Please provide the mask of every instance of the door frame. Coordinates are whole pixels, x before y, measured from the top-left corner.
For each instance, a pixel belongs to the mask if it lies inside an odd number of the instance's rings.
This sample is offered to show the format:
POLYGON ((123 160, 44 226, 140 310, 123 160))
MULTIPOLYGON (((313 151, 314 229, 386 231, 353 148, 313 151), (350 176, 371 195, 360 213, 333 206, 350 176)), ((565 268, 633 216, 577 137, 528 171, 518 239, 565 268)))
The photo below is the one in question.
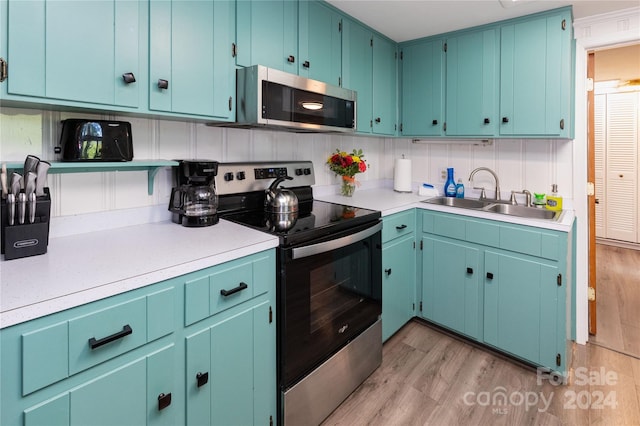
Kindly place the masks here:
POLYGON ((575 293, 572 297, 573 325, 572 334, 578 344, 585 344, 589 339, 588 324, 588 222, 589 218, 586 195, 587 191, 587 136, 586 73, 587 51, 600 48, 612 47, 639 42, 640 21, 636 18, 640 12, 640 7, 633 7, 624 10, 577 19, 573 22, 576 51, 575 51, 575 135, 571 148, 574 160, 573 167, 573 199, 576 218, 575 229, 575 276, 572 280, 575 286, 575 293), (620 25, 622 21, 625 25, 620 25))
POLYGON ((595 335, 597 331, 596 296, 596 234, 595 230, 596 214, 595 205, 596 201, 595 196, 595 112, 594 104, 595 64, 595 53, 591 51, 587 53, 587 162, 587 176, 588 188, 587 195, 588 217, 588 287, 588 330, 590 335, 595 335))

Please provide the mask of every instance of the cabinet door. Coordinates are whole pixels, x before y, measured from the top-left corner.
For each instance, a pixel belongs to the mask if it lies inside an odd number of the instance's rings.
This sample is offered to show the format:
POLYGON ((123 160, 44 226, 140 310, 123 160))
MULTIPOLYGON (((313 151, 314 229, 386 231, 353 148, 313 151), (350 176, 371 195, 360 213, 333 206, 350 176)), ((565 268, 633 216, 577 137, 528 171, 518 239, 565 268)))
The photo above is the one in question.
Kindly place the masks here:
POLYGON ((413 317, 413 309, 415 289, 415 253, 414 244, 415 236, 412 234, 384 244, 382 252, 383 274, 382 289, 383 293, 382 320, 382 336, 384 342, 413 317))
POLYGON ((238 0, 236 5, 237 9, 237 49, 236 65, 243 66, 262 65, 291 73, 297 74, 298 64, 297 48, 298 42, 298 14, 297 2, 286 0, 238 0))
POLYGON ((479 278, 480 271, 479 266, 480 251, 476 248, 453 240, 429 236, 423 239, 423 315, 428 319, 476 339, 480 339, 482 330, 482 290, 479 278))
POLYGON ((489 29, 479 32, 466 33, 446 40, 446 134, 454 136, 491 136, 497 133, 498 96, 499 60, 498 48, 499 44, 497 29, 489 29))
POLYGON ((403 46, 401 54, 402 76, 402 109, 401 130, 402 136, 443 136, 444 112, 444 40, 435 40, 418 44, 403 46))
POLYGON ((194 0, 190 1, 151 1, 150 6, 150 109, 154 110, 212 117, 224 120, 234 120, 235 72, 231 49, 235 30, 234 21, 235 8, 233 1, 222 1, 208 2, 194 0))
POLYGON ((565 48, 571 37, 570 19, 560 16, 542 17, 501 27, 500 135, 567 136, 570 130, 570 112, 569 93, 564 86, 566 82, 562 74, 568 72, 570 65, 564 63, 572 61, 565 48))
POLYGON ((187 424, 194 425, 268 424, 270 416, 275 420, 276 365, 275 354, 275 322, 270 321, 270 302, 264 302, 256 306, 228 315, 213 326, 187 337, 186 341, 187 387, 187 424), (206 373, 208 380, 202 379, 206 373))
POLYGON ((396 44, 389 40, 373 34, 373 67, 372 72, 373 82, 373 134, 395 135, 396 131, 397 109, 397 51, 396 44))
POLYGON ((372 33, 365 27, 353 21, 343 20, 344 41, 343 58, 343 87, 357 91, 357 133, 371 133, 373 124, 372 117, 372 105, 373 101, 372 86, 372 51, 371 47, 372 39, 372 33))
POLYGON ((147 418, 146 411, 147 403, 146 380, 146 358, 142 358, 113 371, 71 391, 70 396, 70 411, 71 425, 85 426, 94 425, 134 424, 139 425, 146 424, 147 418))
POLYGON ((565 288, 558 286, 558 268, 553 265, 532 260, 513 254, 505 254, 487 250, 485 256, 484 299, 484 341, 501 349, 528 360, 549 367, 556 367, 556 355, 564 352, 564 348, 557 348, 558 319, 558 292, 565 288))
POLYGON ((23 95, 99 104, 137 107, 139 102, 138 82, 124 83, 123 74, 130 73, 139 78, 139 2, 100 0, 88 2, 66 0, 62 1, 41 0, 33 1, 20 1, 10 0, 8 6, 9 19, 8 34, 8 60, 11 71, 7 89, 9 94, 23 95))
POLYGON ((300 75, 337 86, 341 85, 342 63, 342 33, 341 29, 342 21, 341 15, 319 2, 304 0, 299 2, 299 57, 298 70, 300 75))

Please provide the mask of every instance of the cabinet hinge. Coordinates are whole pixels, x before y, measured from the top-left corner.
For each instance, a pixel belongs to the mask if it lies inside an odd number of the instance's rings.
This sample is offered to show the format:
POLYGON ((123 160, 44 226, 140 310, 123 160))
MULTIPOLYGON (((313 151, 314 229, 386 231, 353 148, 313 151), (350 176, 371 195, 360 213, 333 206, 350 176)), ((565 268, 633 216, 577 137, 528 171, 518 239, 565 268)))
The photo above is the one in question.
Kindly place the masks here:
POLYGON ((232 111, 232 98, 230 95, 228 105, 229 111, 232 111))
POLYGON ((370 41, 370 46, 373 47, 373 38, 371 38, 370 41))
POLYGON ((443 131, 445 131, 445 133, 447 129, 446 122, 443 124, 443 131))
POLYGON ((342 32, 342 23, 341 19, 338 23, 338 31, 341 32, 342 32))
POLYGON ((269 426, 273 426, 273 416, 270 416, 269 421, 269 426))
POLYGON ((341 87, 342 87, 342 84, 341 77, 338 77, 338 86, 341 87))
POLYGON ((423 309, 423 305, 422 301, 420 301, 419 306, 419 310, 421 313, 423 309))
POLYGON ((562 285, 562 274, 558 274, 557 279, 557 285, 560 286, 562 285))
POLYGON ((556 364, 557 366, 561 366, 561 354, 558 353, 556 356, 556 364))
POLYGON ((415 251, 416 247, 416 243, 414 240, 413 244, 413 248, 415 251))
POLYGON ((269 308, 269 323, 272 323, 273 321, 273 313, 271 305, 269 308))
POLYGON ((7 79, 8 75, 8 67, 7 62, 4 58, 0 58, 0 83, 5 81, 7 79))
POLYGON ((447 45, 446 41, 443 45, 443 50, 446 54, 447 50, 447 45))
POLYGON ((423 241, 420 241, 420 250, 423 250, 423 241))
POLYGON ((370 120, 370 126, 372 129, 373 125, 373 120, 370 120))
POLYGON ((560 122, 560 129, 563 130, 565 126, 565 122, 564 119, 561 119, 560 122))
POLYGON ((562 30, 566 30, 566 19, 563 19, 561 23, 561 26, 562 30))
POLYGON ((397 52, 394 52, 394 59, 397 59, 398 55, 397 56, 397 52))
POLYGON ((412 306, 412 310, 415 311, 415 303, 413 303, 412 306))
POLYGON ((400 54, 400 60, 403 60, 403 51, 401 51, 400 54))
POLYGON ((403 123, 401 123, 400 126, 400 132, 403 132, 403 123))
POLYGON ((237 47, 236 43, 232 43, 232 48, 231 50, 232 56, 234 59, 237 55, 237 47))
POLYGON ((397 124, 394 124, 394 131, 397 131, 397 124))

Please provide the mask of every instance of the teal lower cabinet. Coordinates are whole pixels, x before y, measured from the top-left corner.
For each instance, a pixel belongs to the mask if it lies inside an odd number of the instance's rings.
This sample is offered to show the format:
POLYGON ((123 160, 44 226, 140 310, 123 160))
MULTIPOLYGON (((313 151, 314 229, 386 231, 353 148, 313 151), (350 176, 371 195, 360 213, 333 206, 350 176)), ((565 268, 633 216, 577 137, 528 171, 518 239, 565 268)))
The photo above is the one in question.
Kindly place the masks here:
POLYGON ((72 425, 191 425, 268 424, 276 421, 275 250, 268 250, 185 275, 0 330, 0 394, 0 422, 3 426, 72 425), (193 294, 200 295, 199 291, 204 291, 201 304, 186 302, 193 294), (240 287, 238 291, 221 292, 240 287))
POLYGON ((478 340, 482 338, 482 286, 479 276, 480 271, 479 267, 480 249, 459 241, 435 236, 427 236, 422 238, 423 277, 423 316, 428 319, 439 324, 478 340))
POLYGON ((268 347, 275 342, 275 322, 269 320, 271 307, 268 300, 253 306, 245 307, 213 325, 186 337, 187 364, 187 425, 238 425, 266 424, 274 420, 275 400, 271 401, 267 396, 273 394, 276 388, 275 363, 275 351, 262 353, 262 348, 268 347))
POLYGON ((382 239, 383 243, 382 258, 383 269, 382 292, 382 336, 384 342, 395 333, 414 316, 415 300, 415 282, 416 264, 415 241, 415 210, 406 211, 383 218, 383 232, 382 239))
POLYGON ((565 375, 570 364, 570 324, 572 279, 570 233, 439 212, 421 211, 422 285, 421 317, 528 362, 565 375))

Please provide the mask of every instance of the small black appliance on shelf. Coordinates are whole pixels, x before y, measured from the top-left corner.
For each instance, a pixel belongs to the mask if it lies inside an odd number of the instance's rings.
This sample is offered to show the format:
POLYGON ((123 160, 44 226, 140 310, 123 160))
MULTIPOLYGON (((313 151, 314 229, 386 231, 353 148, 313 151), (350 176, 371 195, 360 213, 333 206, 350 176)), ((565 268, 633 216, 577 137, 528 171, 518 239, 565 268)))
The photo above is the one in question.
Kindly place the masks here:
POLYGON ((120 121, 90 120, 82 119, 68 119, 62 121, 62 129, 60 139, 60 146, 55 149, 55 154, 62 154, 62 161, 112 162, 121 161, 133 161, 133 150, 131 126, 130 122, 120 121))
POLYGON ((168 210, 172 212, 172 221, 187 227, 201 227, 213 225, 218 223, 218 198, 216 193, 214 177, 217 175, 218 163, 214 161, 204 160, 177 160, 179 164, 174 169, 174 182, 175 186, 172 191, 168 210))

